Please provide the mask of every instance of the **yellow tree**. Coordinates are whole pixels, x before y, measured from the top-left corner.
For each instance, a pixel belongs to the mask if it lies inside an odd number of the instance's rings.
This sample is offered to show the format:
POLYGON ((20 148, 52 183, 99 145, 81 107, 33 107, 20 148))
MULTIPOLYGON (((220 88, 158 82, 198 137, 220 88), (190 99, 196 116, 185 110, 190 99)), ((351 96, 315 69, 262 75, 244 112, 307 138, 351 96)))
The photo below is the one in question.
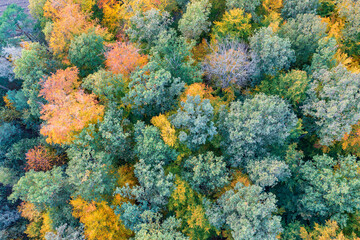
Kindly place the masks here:
POLYGON ((165 143, 171 147, 173 147, 175 144, 177 140, 177 138, 175 132, 176 132, 175 129, 168 120, 166 116, 162 114, 159 114, 161 115, 152 118, 151 121, 152 124, 160 129, 161 133, 161 135, 165 143))

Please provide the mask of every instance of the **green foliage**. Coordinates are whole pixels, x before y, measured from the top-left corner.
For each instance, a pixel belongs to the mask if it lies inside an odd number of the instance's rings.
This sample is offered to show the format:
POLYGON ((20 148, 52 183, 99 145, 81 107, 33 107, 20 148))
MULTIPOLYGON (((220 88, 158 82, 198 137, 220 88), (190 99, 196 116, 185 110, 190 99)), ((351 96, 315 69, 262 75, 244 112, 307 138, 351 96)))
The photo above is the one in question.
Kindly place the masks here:
POLYGON ((288 100, 292 105, 297 106, 302 105, 302 104, 306 98, 306 92, 309 87, 310 79, 304 71, 298 70, 292 70, 286 74, 282 74, 273 78, 268 78, 262 81, 259 87, 261 92, 270 95, 277 95, 283 98, 288 100))
POLYGON ((187 145, 187 147, 194 150, 199 148, 199 146, 204 144, 208 141, 211 141, 216 134, 217 134, 217 130, 215 126, 213 121, 214 117, 214 109, 210 103, 210 99, 201 99, 199 95, 195 96, 195 97, 188 95, 186 101, 187 102, 181 102, 181 107, 175 115, 171 116, 171 122, 177 129, 181 129, 179 136, 179 140, 187 145))
POLYGON ((345 157, 340 156, 336 159, 326 155, 316 155, 313 160, 305 163, 300 171, 302 177, 306 182, 305 193, 301 201, 307 213, 309 218, 325 220, 329 218, 335 221, 342 227, 347 225, 348 214, 352 214, 359 210, 360 194, 357 190, 360 186, 359 164, 356 157, 350 155, 345 157))
POLYGON ((306 0, 302 1, 290 0, 284 0, 283 3, 283 7, 281 11, 282 15, 285 19, 291 18, 295 18, 300 14, 316 14, 317 10, 319 6, 319 0, 306 0))
POLYGON ((246 167, 247 173, 248 171, 249 176, 253 183, 258 185, 261 187, 274 187, 277 183, 285 180, 291 176, 290 170, 286 163, 282 161, 275 157, 265 157, 264 159, 256 160, 250 162, 246 167))
POLYGON ((175 31, 172 29, 165 32, 160 33, 158 39, 155 43, 155 46, 150 50, 151 55, 152 55, 150 59, 152 63, 158 65, 160 69, 163 69, 171 73, 171 76, 175 78, 179 78, 183 81, 189 85, 192 83, 201 81, 201 72, 198 66, 194 62, 192 56, 191 49, 195 46, 194 42, 188 42, 185 38, 177 36, 175 31))
POLYGON ((184 83, 179 78, 175 78, 171 73, 163 69, 158 70, 151 65, 149 65, 134 73, 129 84, 130 89, 124 100, 131 108, 133 112, 140 116, 145 115, 149 117, 158 115, 159 113, 163 113, 170 110, 176 104, 178 95, 179 96, 184 88, 184 83))
POLYGON ((213 152, 208 152, 205 154, 201 154, 197 156, 187 159, 184 164, 184 174, 185 179, 189 182, 192 188, 202 194, 210 194, 221 188, 227 184, 229 180, 229 176, 223 157, 219 157, 215 156, 213 152))
POLYGON ((66 171, 69 183, 73 186, 72 190, 75 197, 80 196, 85 200, 90 202, 93 201, 103 200, 107 196, 111 195, 115 188, 115 177, 111 173, 111 159, 105 152, 96 152, 90 149, 85 149, 80 152, 80 149, 72 148, 67 151, 70 160, 66 171))
POLYGON ((250 46, 252 51, 258 56, 259 60, 257 65, 258 71, 262 74, 271 75, 275 76, 278 71, 285 70, 289 69, 289 68, 295 60, 295 52, 291 48, 291 41, 287 38, 281 38, 275 34, 271 28, 260 28, 250 39, 250 46))
POLYGON ((311 57, 318 47, 318 41, 322 38, 326 36, 325 32, 328 25, 318 16, 314 14, 298 14, 295 19, 290 19, 287 23, 283 25, 279 31, 279 36, 290 39, 292 49, 295 51, 296 61, 297 66, 301 66, 310 62, 311 57))
POLYGON ((181 221, 174 217, 170 217, 161 222, 161 215, 157 213, 154 213, 150 211, 145 211, 141 216, 144 222, 140 225, 140 229, 137 233, 136 231, 135 240, 185 240, 189 239, 181 233, 176 230, 180 225, 181 221))
POLYGON ((108 71, 102 69, 92 74, 87 76, 83 81, 82 86, 87 89, 92 91, 96 95, 98 96, 101 101, 105 103, 112 102, 116 103, 121 101, 121 98, 125 96, 125 81, 121 75, 114 74, 108 71))
POLYGON ((311 64, 309 69, 308 72, 313 73, 325 69, 329 70, 336 66, 336 61, 335 56, 336 52, 338 49, 336 39, 332 38, 326 39, 328 38, 321 38, 318 43, 318 47, 312 57, 311 64))
POLYGON ((94 72, 98 69, 103 66, 103 63, 105 59, 104 52, 103 54, 104 48, 104 41, 103 37, 97 34, 93 31, 82 34, 74 38, 71 42, 69 52, 69 59, 72 64, 78 67, 80 76, 84 77, 94 72))
POLYGON ((131 41, 136 42, 143 44, 145 49, 149 49, 153 47, 161 32, 167 31, 169 29, 169 25, 173 22, 171 21, 169 13, 165 12, 161 12, 155 8, 150 10, 143 13, 137 12, 130 20, 130 25, 129 29, 125 32, 128 34, 131 41))
POLYGON ((203 33, 207 33, 211 24, 208 20, 212 4, 207 0, 191 0, 187 5, 186 11, 183 15, 179 22, 179 29, 183 36, 189 39, 198 40, 203 33))
POLYGON ((334 140, 341 140, 344 134, 351 132, 351 126, 357 123, 360 119, 358 105, 360 94, 358 90, 360 82, 360 75, 347 71, 347 69, 340 65, 329 71, 324 69, 314 75, 314 81, 310 84, 310 88, 307 93, 309 97, 308 97, 303 108, 304 113, 315 119, 316 131, 320 139, 320 144, 330 146, 334 140))
POLYGON ((257 18, 256 9, 261 5, 261 1, 259 0, 254 0, 250 1, 246 0, 226 0, 226 5, 227 9, 232 9, 239 8, 245 10, 245 12, 250 13, 253 17, 257 18))
POLYGON ((0 124, 0 162, 4 162, 5 155, 11 146, 21 138, 22 131, 19 126, 19 125, 12 123, 6 123, 6 122, 0 124))
POLYGON ((253 185, 246 187, 241 183, 237 183, 234 189, 226 192, 219 198, 216 204, 212 206, 209 200, 206 204, 208 207, 207 214, 211 223, 219 226, 224 225, 231 230, 231 234, 234 239, 247 239, 251 240, 262 239, 276 239, 276 237, 282 230, 279 216, 274 216, 273 213, 277 211, 275 195, 263 192, 261 187, 253 185))
POLYGON ((290 136, 290 132, 294 129, 297 123, 297 118, 285 101, 276 96, 268 96, 264 94, 258 94, 252 99, 247 99, 243 102, 237 101, 231 104, 229 113, 225 113, 224 120, 221 131, 224 135, 225 139, 222 144, 225 151, 229 157, 229 163, 235 167, 239 167, 255 157, 260 157, 268 153, 273 147, 285 144, 286 140, 290 136))
POLYGON ((166 145, 162 139, 159 131, 156 127, 152 126, 147 126, 142 122, 138 122, 135 126, 135 131, 134 135, 136 144, 134 149, 135 153, 139 159, 143 159, 146 164, 159 164, 159 163, 167 165, 175 160, 177 156, 176 152, 167 145, 166 145))

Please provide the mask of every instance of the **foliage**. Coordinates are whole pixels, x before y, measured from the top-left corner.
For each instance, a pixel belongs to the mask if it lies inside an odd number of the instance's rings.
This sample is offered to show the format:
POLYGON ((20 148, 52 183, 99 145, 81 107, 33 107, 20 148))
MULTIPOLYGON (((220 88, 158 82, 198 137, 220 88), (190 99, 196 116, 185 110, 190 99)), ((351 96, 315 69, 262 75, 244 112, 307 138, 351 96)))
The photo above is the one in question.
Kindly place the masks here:
POLYGON ((72 40, 69 49, 69 58, 70 62, 78 68, 81 77, 84 77, 94 72, 99 68, 103 66, 103 61, 104 63, 105 58, 103 54, 104 48, 104 41, 103 37, 99 35, 94 32, 90 32, 88 33, 83 33, 72 40))
POLYGON ((250 178, 253 183, 258 185, 263 188, 266 187, 274 187, 277 183, 285 180, 291 176, 290 170, 286 163, 282 161, 275 157, 266 157, 263 159, 251 161, 246 168, 250 178))
POLYGON ((297 106, 302 105, 306 98, 306 93, 309 87, 310 82, 310 78, 308 77, 306 72, 299 70, 292 70, 286 74, 282 74, 273 78, 266 79, 262 81, 259 87, 261 92, 270 95, 277 95, 282 98, 287 99, 292 105, 297 106))
POLYGON ((73 214, 75 218, 80 218, 80 222, 84 224, 84 232, 86 239, 93 240, 101 239, 118 240, 128 239, 131 235, 131 231, 127 230, 119 221, 113 210, 105 201, 97 202, 87 202, 80 198, 76 198, 70 202, 73 207, 73 214))
POLYGON ((40 93, 48 102, 41 110, 41 119, 47 122, 43 125, 40 131, 41 134, 47 137, 47 143, 68 144, 74 140, 74 136, 90 124, 98 121, 102 119, 104 108, 103 106, 97 104, 94 95, 85 94, 83 90, 78 90, 79 83, 77 75, 79 71, 75 68, 68 68, 65 70, 59 70, 46 80, 40 93))
POLYGON ((225 138, 223 144, 224 149, 230 157, 229 162, 232 166, 237 167, 247 163, 247 162, 255 157, 260 157, 269 152, 270 148, 279 145, 283 145, 296 125, 297 119, 295 115, 290 109, 288 104, 283 100, 276 96, 267 96, 263 94, 258 94, 252 99, 247 99, 243 102, 237 101, 231 104, 229 113, 225 113, 225 117, 221 131, 225 133, 225 138))
POLYGON ((259 60, 257 66, 258 70, 262 74, 271 75, 275 76, 278 71, 285 70, 289 69, 289 68, 295 60, 295 52, 291 48, 291 41, 287 38, 281 38, 273 32, 272 28, 260 28, 250 39, 250 46, 252 51, 257 55, 259 60))
POLYGON ((133 45, 129 43, 119 42, 109 45, 110 49, 105 55, 106 57, 106 66, 109 70, 115 74, 121 74, 127 77, 138 67, 143 67, 147 62, 146 56, 140 54, 138 49, 133 45))
POLYGON ((66 225, 68 224, 64 224, 56 229, 56 233, 51 232, 47 232, 45 235, 45 239, 48 240, 85 240, 85 237, 83 231, 83 227, 81 227, 77 229, 71 228, 73 227, 66 225))
POLYGON ((288 0, 284 0, 283 7, 281 11, 282 15, 285 19, 294 18, 301 14, 316 14, 317 10, 319 6, 319 1, 317 0, 308 0, 302 1, 288 0))
POLYGON ((211 24, 208 20, 210 12, 211 6, 212 6, 209 0, 191 0, 187 5, 186 11, 183 15, 179 22, 179 29, 183 36, 190 39, 198 40, 201 34, 208 32, 211 24))
POLYGON ((324 69, 314 76, 314 81, 310 84, 310 88, 307 92, 308 96, 309 96, 303 108, 304 113, 313 117, 317 126, 317 132, 320 138, 320 143, 323 145, 331 145, 334 140, 340 140, 345 133, 349 133, 351 130, 351 126, 355 124, 359 121, 359 117, 357 113, 358 99, 360 96, 357 90, 359 81, 358 80, 360 75, 352 73, 345 69, 343 66, 339 65, 331 70, 324 69))
POLYGON ((354 213, 358 208, 358 204, 359 198, 358 193, 355 189, 359 188, 360 182, 358 170, 359 166, 356 157, 350 155, 345 157, 340 156, 336 159, 326 155, 318 155, 313 158, 313 161, 306 162, 300 171, 304 180, 307 181, 305 189, 305 193, 301 201, 310 218, 330 219, 336 221, 341 226, 346 226, 348 218, 348 214, 354 213))
POLYGON ((217 130, 215 126, 213 121, 214 117, 214 109, 210 103, 210 99, 201 99, 199 95, 195 96, 195 97, 188 95, 186 102, 181 102, 181 107, 171 118, 171 122, 176 129, 180 129, 179 138, 180 142, 182 142, 186 144, 188 148, 196 150, 199 146, 204 144, 208 141, 211 141, 216 134, 217 134, 217 130))
POLYGON ((304 64, 309 63, 310 58, 318 47, 318 42, 321 38, 325 37, 325 32, 328 25, 322 21, 320 17, 314 14, 299 14, 296 18, 290 19, 287 23, 283 25, 279 31, 279 35, 282 37, 287 38, 291 41, 291 46, 295 53, 297 66, 300 66, 304 64))
POLYGON ((201 154, 197 156, 192 157, 186 160, 184 164, 184 175, 185 179, 189 182, 193 189, 197 191, 202 194, 210 194, 221 188, 227 184, 229 179, 228 173, 226 168, 226 164, 223 159, 223 157, 219 157, 215 156, 213 152, 208 152, 205 154, 201 154))
POLYGON ((229 10, 225 13, 222 20, 214 23, 213 32, 214 37, 218 40, 228 39, 232 39, 236 41, 242 40, 243 41, 247 41, 252 31, 252 27, 250 23, 251 18, 251 14, 245 13, 243 9, 238 8, 229 10))
POLYGON ((276 239, 276 237, 282 230, 279 216, 273 216, 273 213, 277 211, 275 195, 271 193, 264 193, 261 187, 253 185, 246 187, 240 183, 238 183, 233 190, 230 190, 224 193, 218 200, 216 204, 212 206, 209 200, 207 203, 208 207, 206 213, 211 223, 217 225, 224 225, 231 230, 231 234, 234 239, 276 239))
POLYGON ((315 53, 313 54, 310 67, 309 72, 314 72, 319 71, 322 69, 330 69, 336 66, 336 61, 335 57, 337 49, 338 49, 336 39, 332 38, 326 39, 328 38, 323 38, 318 41, 318 47, 315 53))
POLYGON ((137 12, 130 20, 130 26, 126 32, 129 36, 130 40, 133 42, 137 42, 143 44, 145 49, 148 49, 154 46, 154 44, 158 38, 160 33, 168 30, 170 25, 172 21, 168 12, 162 12, 157 9, 152 9, 145 12, 137 12))
POLYGON ((159 129, 161 133, 161 136, 163 140, 168 146, 173 147, 175 144, 177 140, 177 136, 175 134, 175 130, 174 128, 168 120, 165 115, 161 114, 158 116, 154 117, 151 119, 151 123, 159 129))
POLYGON ((150 64, 142 69, 134 73, 129 84, 130 89, 124 100, 133 110, 133 111, 139 115, 154 116, 169 110, 176 104, 176 99, 181 93, 184 87, 184 83, 178 78, 173 77, 170 72, 163 69, 154 69, 150 64))
POLYGON ((250 1, 244 0, 226 0, 226 5, 227 9, 235 9, 237 8, 245 10, 245 12, 249 13, 253 16, 256 16, 256 9, 261 5, 261 1, 259 0, 250 1))
POLYGON ((57 156, 55 152, 44 146, 40 145, 29 150, 25 155, 27 161, 27 165, 26 169, 28 170, 32 169, 35 171, 47 171, 52 169, 54 165, 61 165, 64 163, 62 159, 58 156, 57 156))
POLYGON ((223 88, 226 88, 230 86, 239 87, 244 87, 248 85, 252 78, 256 73, 257 58, 254 54, 250 53, 245 45, 241 43, 233 41, 226 41, 223 43, 221 43, 212 48, 212 52, 205 57, 203 64, 203 69, 205 73, 211 80, 215 82, 215 85, 220 86, 223 88))

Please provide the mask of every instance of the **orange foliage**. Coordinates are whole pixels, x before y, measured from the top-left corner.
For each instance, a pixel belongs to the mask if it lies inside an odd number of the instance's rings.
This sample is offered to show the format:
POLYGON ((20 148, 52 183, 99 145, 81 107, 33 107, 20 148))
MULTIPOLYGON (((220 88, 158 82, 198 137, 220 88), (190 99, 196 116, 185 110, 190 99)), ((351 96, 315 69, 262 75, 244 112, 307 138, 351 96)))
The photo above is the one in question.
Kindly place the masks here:
POLYGON ((22 202, 18 209, 21 214, 21 216, 29 220, 30 222, 26 227, 25 233, 26 233, 28 237, 36 239, 40 239, 41 238, 41 234, 42 216, 40 212, 36 210, 36 209, 35 205, 29 202, 22 202))
POLYGON ((158 116, 154 117, 151 119, 151 123, 155 126, 160 129, 161 133, 161 135, 165 143, 171 147, 173 147, 175 144, 177 140, 176 134, 175 133, 175 129, 168 120, 165 115, 161 114, 158 116))
POLYGON ((211 87, 207 86, 203 83, 194 83, 189 86, 186 87, 186 89, 182 95, 181 94, 180 100, 184 102, 186 101, 188 95, 189 95, 194 97, 198 95, 202 98, 200 99, 210 99, 210 101, 212 101, 216 99, 212 94, 213 90, 211 87))
POLYGON ((94 202, 89 203, 80 198, 76 198, 78 199, 71 200, 70 203, 73 207, 73 216, 80 219, 80 222, 84 224, 85 230, 86 239, 93 240, 114 240, 129 239, 130 236, 132 236, 132 232, 125 228, 118 216, 114 212, 114 211, 105 201, 99 202, 94 202))
POLYGON ((5 106, 8 108, 13 109, 15 109, 13 105, 13 104, 8 97, 8 95, 4 95, 6 96, 3 96, 3 101, 5 102, 5 106))
POLYGON ((43 86, 43 88, 40 92, 40 96, 42 96, 49 102, 43 106, 41 113, 42 114, 41 119, 46 121, 46 124, 43 124, 40 133, 45 136, 47 136, 47 143, 63 144, 67 144, 71 143, 79 132, 90 124, 101 121, 104 113, 104 107, 96 103, 99 103, 95 100, 96 96, 92 94, 85 94, 83 90, 79 90, 78 87, 80 83, 78 80, 78 69, 74 67, 63 70, 59 70, 47 79, 43 86))
POLYGON ((81 11, 81 6, 72 2, 72 0, 50 0, 45 4, 44 9, 44 15, 49 18, 53 20, 53 25, 52 30, 49 41, 49 47, 53 50, 54 54, 61 58, 66 62, 68 62, 66 58, 68 54, 69 47, 72 39, 76 36, 82 33, 87 32, 94 30, 96 34, 100 35, 106 39, 110 39, 110 36, 105 29, 101 28, 97 25, 95 21, 91 20, 89 13, 85 13, 81 11))
POLYGON ((26 170, 28 170, 32 169, 36 171, 46 171, 51 170, 54 165, 61 165, 64 163, 63 160, 52 151, 45 147, 41 145, 39 146, 33 147, 35 148, 29 150, 26 154, 27 165, 26 170))
POLYGON ((207 39, 202 39, 202 42, 199 44, 193 47, 192 51, 193 55, 193 59, 194 58, 196 62, 200 62, 204 59, 207 54, 209 54, 211 49, 210 49, 209 45, 206 40, 207 39))
POLYGON ((107 68, 115 74, 123 74, 126 78, 133 71, 138 67, 144 66, 147 62, 147 57, 140 54, 138 49, 130 43, 118 42, 108 46, 112 49, 106 53, 106 64, 107 68))
POLYGON ((349 151, 353 154, 360 156, 360 122, 352 127, 352 131, 350 133, 346 133, 343 138, 342 141, 342 148, 349 151))

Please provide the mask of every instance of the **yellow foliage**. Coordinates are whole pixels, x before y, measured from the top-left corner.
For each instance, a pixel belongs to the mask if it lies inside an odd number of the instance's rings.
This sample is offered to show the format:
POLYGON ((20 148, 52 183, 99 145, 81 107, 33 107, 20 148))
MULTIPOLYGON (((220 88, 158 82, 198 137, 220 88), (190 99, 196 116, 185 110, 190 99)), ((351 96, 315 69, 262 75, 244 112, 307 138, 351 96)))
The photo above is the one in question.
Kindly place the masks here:
POLYGON ((165 143, 171 147, 173 147, 175 144, 177 140, 176 134, 175 133, 175 129, 168 120, 165 115, 161 114, 158 116, 154 117, 151 119, 151 123, 155 126, 160 129, 161 133, 161 135, 165 143))
POLYGON ((41 236, 44 240, 45 238, 45 234, 48 232, 53 232, 54 230, 52 228, 52 221, 48 212, 42 214, 43 222, 42 226, 41 227, 40 234, 41 232, 41 236))
MULTIPOLYGON (((303 240, 327 240, 331 239, 336 240, 351 240, 349 238, 345 237, 343 233, 339 229, 337 222, 328 220, 325 225, 325 226, 320 225, 316 223, 313 231, 309 232, 303 227, 300 228, 300 235, 303 240)), ((353 239, 355 238, 350 238, 352 239, 355 240, 359 240, 359 238, 353 239)))
POLYGON ((280 13, 280 10, 283 6, 283 1, 281 0, 263 0, 262 3, 262 5, 264 8, 268 13, 272 12, 276 12, 280 13))
MULTIPOLYGON (((134 186, 138 184, 137 179, 134 174, 134 167, 129 165, 123 165, 118 168, 116 176, 117 176, 117 187, 123 187, 127 185, 128 183, 129 187, 130 187, 134 186)), ((121 204, 128 201, 128 202, 132 202, 133 200, 122 197, 120 194, 116 194, 114 197, 113 202, 114 205, 121 206, 121 204)))
POLYGON ((13 105, 13 104, 8 97, 8 95, 4 95, 6 96, 3 96, 3 101, 5 102, 5 106, 11 109, 15 109, 13 105))
POLYGON ((85 233, 86 239, 91 240, 116 240, 129 239, 133 235, 132 231, 126 229, 119 218, 114 212, 114 211, 105 201, 99 202, 94 202, 89 203, 80 198, 76 198, 78 199, 71 200, 70 203, 73 207, 73 216, 80 219, 80 222, 84 224, 85 228, 85 233))
POLYGON ((212 94, 213 90, 211 87, 207 86, 203 83, 194 83, 192 84, 186 87, 186 88, 184 92, 180 97, 180 99, 182 102, 186 102, 188 94, 189 95, 194 97, 198 95, 199 95, 201 99, 210 99, 210 101, 213 101, 217 99, 212 94))
POLYGON ((202 42, 199 44, 193 47, 192 51, 193 57, 196 62, 201 62, 204 58, 206 55, 210 53, 210 49, 209 45, 206 40, 207 39, 202 39, 202 42))

